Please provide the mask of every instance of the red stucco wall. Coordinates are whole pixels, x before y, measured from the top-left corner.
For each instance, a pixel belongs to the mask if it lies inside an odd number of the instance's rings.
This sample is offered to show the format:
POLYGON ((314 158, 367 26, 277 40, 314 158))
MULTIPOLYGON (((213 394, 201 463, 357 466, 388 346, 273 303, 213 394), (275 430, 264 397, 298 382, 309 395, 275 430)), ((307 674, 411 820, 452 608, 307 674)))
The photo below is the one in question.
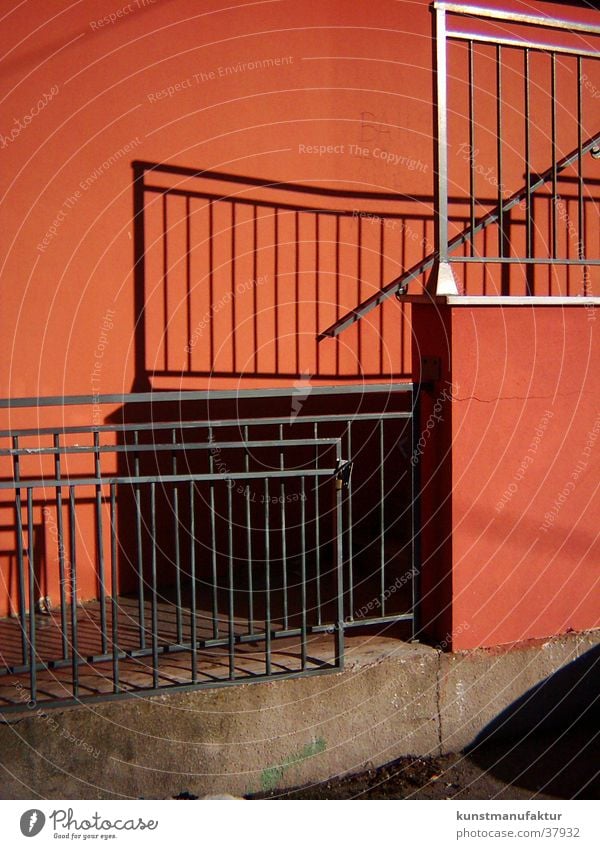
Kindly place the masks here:
MULTIPOLYGON (((233 249, 231 209, 215 204, 215 304, 234 286, 265 274, 265 282, 239 295, 235 317, 229 303, 212 315, 218 344, 211 363, 201 343, 194 348, 193 379, 183 349, 188 341, 183 308, 181 201, 168 208, 169 254, 164 261, 171 274, 167 293, 161 288, 163 271, 154 267, 161 213, 156 203, 147 216, 148 370, 162 371, 166 332, 171 346, 171 377, 156 379, 157 386, 288 382, 298 372, 328 381, 410 376, 410 326, 398 304, 391 301, 335 341, 314 342, 316 333, 429 252, 432 246, 433 144, 433 71, 432 16, 428 0, 349 2, 314 0, 223 4, 185 0, 136 0, 130 4, 62 1, 50 4, 5 4, 1 40, 4 89, 1 133, 3 226, 1 275, 3 323, 0 387, 3 396, 107 393, 131 389, 135 378, 134 237, 131 163, 140 159, 349 192, 402 193, 404 200, 380 201, 303 197, 306 206, 407 215, 387 230, 367 218, 361 222, 365 253, 359 268, 356 248, 360 221, 319 216, 300 216, 296 235, 292 213, 280 215, 278 238, 269 212, 259 215, 259 252, 255 270, 243 246, 249 243, 248 213, 239 212, 233 249), (249 348, 251 318, 258 316, 257 364, 249 348), (239 258, 234 272, 230 266, 232 251, 239 258), (105 318, 109 309, 112 327, 106 333, 105 318), (300 328, 293 320, 300 301, 300 328)), ((452 57, 451 194, 456 195, 453 228, 459 227, 467 164, 458 150, 465 137, 461 51, 452 57)), ((206 272, 207 238, 202 210, 197 210, 192 237, 192 330, 210 310, 206 272)), ((532 142, 532 169, 548 167, 546 101, 533 100, 536 127, 532 142)), ((591 20, 595 13, 577 6, 515 0, 498 6, 591 20)), ((487 100, 478 113, 480 166, 491 164, 496 145, 487 100)), ((573 146, 571 96, 560 116, 559 154, 573 146)), ((523 183, 522 163, 516 154, 504 162, 506 184, 523 183)), ((488 269, 483 279, 472 270, 472 292, 496 290, 495 269, 488 269)), ((593 123, 594 90, 592 78, 583 91, 586 123, 593 123)), ((522 95, 519 73, 507 73, 503 85, 522 95)), ((477 195, 494 202, 492 186, 479 177, 477 195)), ((479 77, 490 82, 483 48, 479 77)), ((286 198, 293 207, 302 197, 293 193, 286 198)), ((547 87, 535 85, 534 99, 547 87)))
POLYGON ((424 460, 424 620, 439 639, 450 632, 454 650, 508 643, 600 626, 600 550, 598 536, 600 453, 597 310, 583 307, 525 307, 419 307, 414 310, 421 331, 428 327, 431 338, 451 340, 451 346, 421 343, 421 352, 442 357, 442 378, 428 393, 424 414, 441 398, 441 422, 434 421, 424 460), (444 387, 451 384, 452 402, 442 397, 444 387), (445 611, 441 625, 438 611, 445 611))
MULTIPOLYGON (((292 385, 298 375, 325 383, 412 379, 410 310, 392 299, 336 340, 315 341, 317 332, 428 253, 433 242, 433 53, 431 12, 426 0, 351 2, 316 0, 220 4, 212 0, 135 0, 131 3, 61 1, 54 3, 4 4, 0 37, 4 90, 0 132, 2 233, 0 280, 2 307, 0 390, 2 397, 127 392, 136 384, 136 332, 140 325, 134 302, 135 233, 132 162, 161 162, 349 193, 347 198, 289 193, 287 203, 350 212, 357 207, 372 216, 339 217, 295 211, 279 214, 277 235, 273 215, 259 212, 256 263, 249 256, 251 221, 240 211, 234 231, 231 205, 215 204, 213 241, 207 238, 206 201, 197 201, 191 260, 192 310, 187 312, 182 201, 172 203, 163 219, 160 204, 148 205, 146 221, 147 369, 149 384, 158 388, 292 385), (191 369, 185 351, 190 332, 209 314, 214 351, 206 333, 194 345, 191 369), (235 313, 226 296, 238 284, 265 279, 239 293, 235 313), (210 243, 214 254, 213 292, 208 297, 207 257, 210 243), (385 199, 353 198, 360 191, 393 195, 385 199), (398 226, 383 226, 380 216, 400 215, 398 226), (166 221, 169 236, 166 260, 161 235, 166 221)), ((2 427, 103 422, 113 410, 2 411, 2 427)), ((5 586, 14 587, 14 507, 3 506, 0 527, 5 586)), ((594 13, 576 6, 511 1, 510 6, 589 20, 594 13)), ((474 291, 498 292, 500 284, 493 269, 469 281, 474 291)), ((459 580, 463 576, 473 526, 455 546, 459 580)), ((465 159, 454 156, 452 192, 464 187, 465 159)), ((504 638, 504 631, 486 636, 481 612, 468 639, 504 638)), ((485 596, 490 587, 482 576, 459 596, 485 596)), ((582 371, 576 357, 563 370, 575 387, 582 371)), ((85 574, 83 553, 81 595, 94 594, 94 579, 85 574)), ((464 125, 453 123, 449 142, 457 147, 464 138, 464 125)), ((455 609, 446 608, 445 618, 438 631, 456 628, 455 609)), ((496 350, 498 327, 489 326, 484 342, 496 350)), ((520 455, 522 444, 512 441, 507 470, 520 455)), ((492 135, 480 140, 483 158, 495 148, 492 135)), ((56 558, 48 563, 48 587, 56 586, 56 558)), ((43 501, 36 503, 34 525, 44 526, 43 501)), ((487 419, 463 422, 472 428, 471 443, 487 419)), ((495 382, 482 360, 477 379, 495 382)), ((566 617, 557 608, 550 621, 557 629, 566 617)), ((585 88, 587 115, 594 100, 594 88, 585 88)), ((562 520, 577 502, 572 495, 558 519, 562 520)), ((81 525, 93 535, 92 509, 81 525)), ((2 462, 2 477, 12 476, 11 463, 2 462)), ((457 200, 454 226, 460 226, 461 200, 457 200)), ((573 143, 568 132, 560 142, 562 150, 573 143)), ((451 510, 466 510, 455 494, 451 510)), ((511 174, 520 181, 520 163, 514 163, 511 174)), ((213 180, 213 192, 231 192, 213 180)), ((481 467, 492 461, 481 448, 481 467)), ((558 539, 556 526, 543 539, 558 539)), ((52 528, 43 531, 52 548, 52 528)))

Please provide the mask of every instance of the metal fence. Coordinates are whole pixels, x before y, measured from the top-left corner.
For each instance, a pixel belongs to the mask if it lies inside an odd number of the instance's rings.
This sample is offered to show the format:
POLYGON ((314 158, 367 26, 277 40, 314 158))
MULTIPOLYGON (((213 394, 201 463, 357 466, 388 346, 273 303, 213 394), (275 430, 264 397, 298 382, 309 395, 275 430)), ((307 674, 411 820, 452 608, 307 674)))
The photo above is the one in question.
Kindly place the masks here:
MULTIPOLYGON (((600 155, 597 96, 600 86, 600 26, 453 3, 436 2, 437 116, 437 263, 435 274, 438 294, 458 294, 456 274, 460 263, 463 294, 468 286, 466 266, 526 266, 524 294, 593 295, 590 268, 600 265, 597 195, 591 190, 598 185, 597 159, 600 155), (577 285, 569 286, 568 268, 580 268, 583 274, 577 285), (466 225, 461 229, 448 223, 462 207, 466 225), (547 290, 534 276, 534 268, 546 268, 547 290), (487 210, 482 199, 493 186, 497 198, 487 210), (467 188, 458 207, 455 196, 462 186, 467 188), (554 279, 560 268, 564 279, 554 279)), ((505 274, 500 294, 512 294, 505 274)))
MULTIPOLYGON (((215 686, 274 677, 326 672, 342 667, 344 630, 361 625, 405 624, 413 635, 417 627, 418 553, 415 504, 417 464, 410 463, 415 431, 410 384, 355 392, 372 411, 348 413, 313 413, 291 407, 292 415, 237 416, 170 419, 169 402, 199 404, 219 393, 162 393, 120 396, 119 423, 90 426, 15 428, 1 432, 0 462, 12 464, 12 474, 0 481, 0 511, 13 519, 12 531, 4 531, 4 580, 12 615, 0 620, 0 710, 23 710, 23 702, 52 704, 177 687, 215 686)), ((353 392, 315 387, 315 398, 331 407, 336 394, 347 399, 353 392)), ((266 403, 269 393, 239 392, 234 400, 266 403)), ((61 405, 83 405, 100 399, 60 399, 61 405)), ((39 399, 38 407, 55 404, 58 399, 39 399)), ((226 408, 235 393, 220 393, 226 408)), ((18 408, 26 404, 15 399, 2 405, 18 408)), ((289 390, 278 394, 289 403, 289 390)))

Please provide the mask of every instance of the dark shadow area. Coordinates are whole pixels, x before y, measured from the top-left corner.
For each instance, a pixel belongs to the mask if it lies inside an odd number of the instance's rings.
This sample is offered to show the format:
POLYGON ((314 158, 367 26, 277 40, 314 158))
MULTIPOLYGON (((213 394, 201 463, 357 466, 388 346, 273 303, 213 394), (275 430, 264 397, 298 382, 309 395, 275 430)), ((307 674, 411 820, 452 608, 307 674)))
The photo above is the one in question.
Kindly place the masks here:
MULTIPOLYGON (((256 617, 265 618, 267 559, 272 621, 281 624, 288 608, 288 619, 297 619, 301 609, 303 551, 306 565, 306 604, 309 625, 336 621, 334 479, 330 476, 316 480, 310 476, 316 469, 334 466, 339 459, 353 459, 350 485, 343 489, 341 538, 344 564, 344 616, 361 621, 412 611, 413 567, 410 457, 411 447, 410 392, 312 394, 308 386, 278 397, 261 396, 174 403, 126 404, 111 419, 132 428, 119 433, 120 445, 164 446, 160 450, 120 453, 118 475, 215 474, 216 480, 194 483, 195 520, 193 550, 198 591, 197 606, 210 610, 215 607, 226 616, 232 560, 235 616, 248 618, 250 603, 256 617), (311 445, 287 444, 318 439, 341 439, 342 458, 311 445), (296 470, 297 476, 270 478, 267 491, 264 480, 246 480, 236 477, 243 472, 268 472, 296 470), (233 443, 237 446, 196 450, 193 445, 233 443), (244 449, 246 442, 272 442, 265 447, 244 449), (172 440, 185 447, 173 452, 167 448, 172 440)), ((161 598, 175 599, 179 591, 189 597, 191 547, 189 486, 165 483, 156 488, 154 535, 147 487, 122 486, 118 492, 119 555, 119 593, 148 593, 155 567, 161 598), (152 548, 157 556, 152 566, 152 548)))
POLYGON ((535 686, 494 719, 465 750, 465 754, 478 766, 505 783, 561 798, 598 798, 600 789, 600 646, 596 646, 535 686))

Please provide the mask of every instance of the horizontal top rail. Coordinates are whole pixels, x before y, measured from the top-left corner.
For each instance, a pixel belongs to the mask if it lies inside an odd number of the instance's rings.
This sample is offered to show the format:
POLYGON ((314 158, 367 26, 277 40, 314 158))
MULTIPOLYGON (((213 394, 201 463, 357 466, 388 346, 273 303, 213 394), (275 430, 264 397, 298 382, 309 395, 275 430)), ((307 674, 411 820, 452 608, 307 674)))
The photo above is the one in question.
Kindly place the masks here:
POLYGON ((78 486, 101 486, 125 484, 132 485, 146 483, 155 484, 216 481, 262 480, 266 478, 291 478, 336 476, 339 472, 339 466, 322 469, 277 470, 271 471, 239 472, 190 474, 141 475, 133 476, 117 476, 113 475, 101 476, 61 478, 45 478, 4 480, 0 481, 0 490, 40 489, 49 488, 66 488, 78 486))
MULTIPOLYGON (((277 387, 260 389, 221 390, 157 391, 141 393, 122 393, 98 395, 76 395, 4 398, 0 398, 0 409, 14 409, 44 407, 80 406, 89 405, 98 406, 106 404, 159 403, 177 401, 183 402, 201 400, 218 400, 284 397, 294 395, 296 391, 295 387, 277 387)), ((410 392, 415 387, 412 382, 407 383, 350 385, 319 385, 310 387, 310 395, 328 394, 332 395, 380 392, 410 392)))
POLYGON ((285 447, 316 446, 331 447, 340 445, 340 438, 274 440, 261 440, 217 442, 199 442, 183 443, 179 442, 165 443, 134 443, 115 445, 64 446, 59 445, 36 448, 23 448, 0 449, 0 456, 18 456, 29 457, 47 455, 55 455, 115 453, 170 452, 178 451, 235 449, 242 450, 250 448, 271 448, 285 445, 285 447))
POLYGON ((485 35, 471 32, 450 31, 446 34, 449 39, 461 40, 481 43, 485 44, 502 45, 522 49, 579 56, 583 56, 596 59, 600 59, 600 54, 598 50, 586 49, 582 47, 570 47, 563 45, 556 45, 543 42, 536 42, 516 37, 511 37, 499 36, 494 33, 485 35))
MULTIPOLYGON (((133 423, 123 424, 33 428, 8 430, 0 431, 0 437, 31 436, 62 434, 73 434, 115 432, 140 432, 171 429, 188 429, 254 426, 268 426, 285 424, 286 420, 279 417, 249 418, 210 420, 182 422, 167 422, 133 423)), ((380 412, 353 414, 349 418, 348 414, 338 414, 307 416, 296 416, 289 425, 302 423, 307 424, 345 421, 349 422, 388 419, 407 419, 412 417, 412 411, 385 413, 380 412)))
POLYGON ((464 16, 469 16, 502 21, 526 25, 533 25, 553 29, 558 29, 600 35, 600 25, 594 25, 577 21, 572 21, 540 15, 527 14, 464 4, 460 4, 436 0, 433 5, 435 9, 440 9, 453 14, 464 16))

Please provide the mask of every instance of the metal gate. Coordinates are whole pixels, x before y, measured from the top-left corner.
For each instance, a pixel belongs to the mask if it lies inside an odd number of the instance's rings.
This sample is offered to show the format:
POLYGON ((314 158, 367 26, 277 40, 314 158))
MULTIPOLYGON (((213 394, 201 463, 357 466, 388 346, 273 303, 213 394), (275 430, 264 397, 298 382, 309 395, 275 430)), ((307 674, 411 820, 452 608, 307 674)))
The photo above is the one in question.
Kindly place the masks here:
MULTIPOLYGON (((0 509, 13 532, 7 584, 11 615, 0 620, 0 710, 23 710, 23 705, 51 705, 174 688, 212 686, 333 671, 343 666, 343 632, 349 627, 405 625, 413 637, 417 626, 418 556, 414 505, 416 472, 411 385, 360 390, 364 410, 349 417, 346 413, 311 413, 308 406, 287 416, 275 415, 171 419, 168 402, 197 404, 214 398, 215 393, 169 393, 122 396, 121 421, 131 409, 137 410, 136 422, 89 426, 22 428, 2 432, 0 509), (154 411, 149 421, 139 421, 145 404, 154 411), (381 392, 394 400, 381 410, 381 392)), ((236 403, 266 401, 270 393, 237 392, 236 403)), ((332 406, 336 387, 314 392, 332 406)), ((60 399, 62 405, 86 405, 86 398, 60 399)), ((37 407, 53 406, 57 399, 38 399, 37 407)), ((10 407, 24 406, 26 401, 12 400, 10 407)), ((279 394, 289 404, 290 391, 279 394)))

